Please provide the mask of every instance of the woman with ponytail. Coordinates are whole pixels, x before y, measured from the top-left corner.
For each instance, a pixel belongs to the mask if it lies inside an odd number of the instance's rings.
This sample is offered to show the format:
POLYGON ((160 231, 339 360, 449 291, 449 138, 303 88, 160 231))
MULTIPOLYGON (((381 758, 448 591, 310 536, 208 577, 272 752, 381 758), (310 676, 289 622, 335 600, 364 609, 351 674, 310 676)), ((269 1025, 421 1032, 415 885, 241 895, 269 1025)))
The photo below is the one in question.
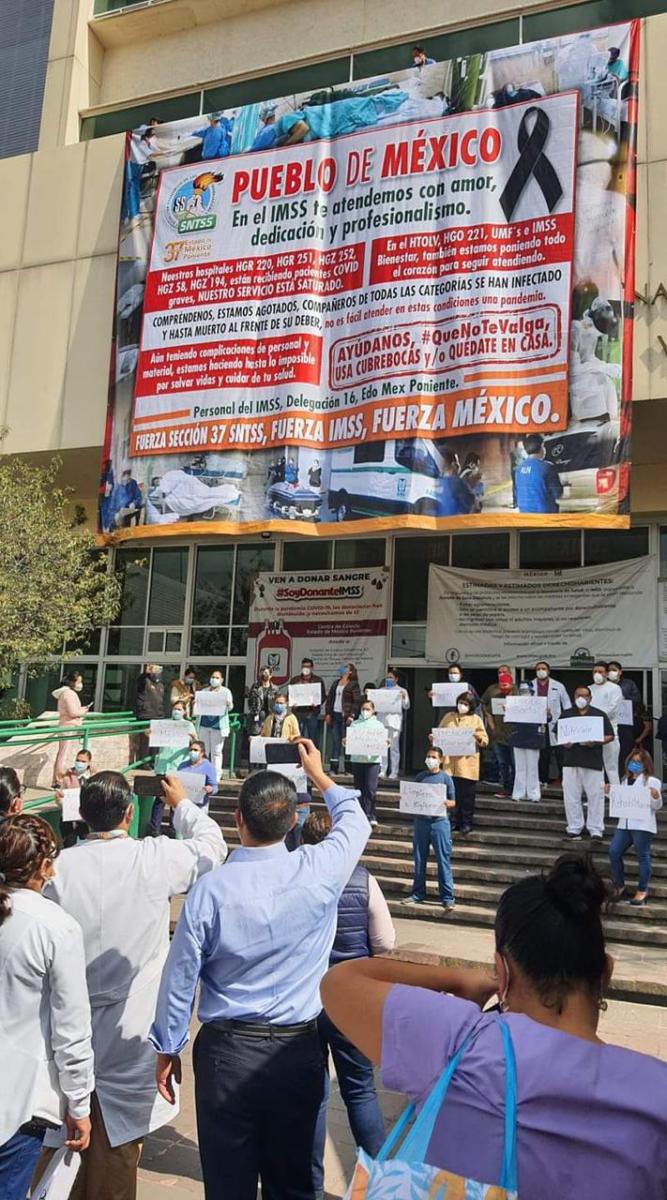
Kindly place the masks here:
POLYGON ((41 895, 45 882, 52 877, 59 846, 49 825, 38 817, 17 814, 0 822, 0 1061, 3 1069, 0 1090, 0 1197, 4 1200, 24 1200, 47 1127, 58 1128, 65 1120, 70 1149, 85 1150, 90 1136, 90 1094, 93 1088, 93 1064, 90 1015, 86 981, 82 934, 78 924, 61 909, 41 895))
POLYGON ((423 1162, 459 1177, 490 1182, 502 1179, 503 1147, 512 1149, 511 1134, 515 1132, 519 1200, 664 1200, 667 1195, 667 1063, 603 1041, 597 1029, 614 963, 606 953, 601 915, 607 899, 605 885, 589 856, 563 855, 546 875, 526 876, 502 894, 495 919, 495 972, 407 963, 381 958, 352 960, 333 967, 322 981, 321 996, 328 1018, 369 1058, 381 1067, 385 1087, 408 1094, 419 1109, 454 1056, 463 1051, 427 1139, 423 1162), (512 1078, 517 1091, 516 1124, 512 1119, 512 1078), (490 1012, 479 1011, 495 994, 500 1001, 490 1012), (510 1137, 506 1137, 505 1117, 509 1117, 510 1137))

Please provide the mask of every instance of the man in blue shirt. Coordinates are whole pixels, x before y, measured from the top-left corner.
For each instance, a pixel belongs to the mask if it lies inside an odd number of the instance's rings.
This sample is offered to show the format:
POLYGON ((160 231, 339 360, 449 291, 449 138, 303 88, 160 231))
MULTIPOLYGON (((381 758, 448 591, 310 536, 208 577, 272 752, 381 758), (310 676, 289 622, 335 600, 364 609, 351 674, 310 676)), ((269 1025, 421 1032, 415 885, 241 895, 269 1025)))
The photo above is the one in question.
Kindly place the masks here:
POLYGON ((354 792, 334 785, 323 771, 321 756, 311 741, 299 741, 300 760, 310 780, 321 791, 332 819, 332 832, 318 845, 302 846, 289 854, 284 838, 296 822, 296 794, 292 781, 272 770, 258 772, 243 781, 236 818, 241 843, 224 871, 213 871, 208 886, 194 888, 183 906, 162 978, 151 1039, 158 1052, 156 1077, 160 1094, 173 1102, 173 1082, 180 1079, 180 1054, 187 1041, 196 988, 200 983, 199 1018, 202 1024, 194 1049, 195 1088, 199 1145, 207 1200, 255 1197, 259 1177, 266 1200, 310 1200, 314 1196, 311 1157, 315 1127, 324 1089, 324 1065, 316 1026, 320 1008, 319 983, 327 967, 336 928, 338 902, 372 830, 354 792))
POLYGON ((207 160, 229 156, 231 149, 231 140, 233 124, 231 120, 219 113, 211 113, 208 118, 208 125, 201 129, 194 131, 192 136, 202 139, 201 154, 201 160, 207 160))
POLYGON ((194 801, 198 806, 208 812, 210 796, 218 791, 218 782, 216 772, 212 764, 205 754, 205 747, 203 742, 198 740, 191 740, 188 757, 178 766, 178 774, 193 774, 205 777, 204 794, 203 799, 194 801))
POLYGON ((132 519, 136 516, 138 523, 144 504, 142 493, 138 483, 133 477, 130 469, 126 469, 122 473, 120 482, 114 486, 110 500, 110 524, 111 528, 124 526, 131 523, 132 519))
POLYGON ((538 434, 529 434, 523 441, 526 456, 515 469, 516 504, 520 512, 529 513, 559 513, 558 501, 564 491, 556 466, 552 463, 545 461, 546 452, 542 435, 538 434))
POLYGON ((453 779, 444 769, 444 756, 436 747, 429 747, 425 759, 426 770, 416 776, 415 782, 430 785, 442 785, 445 790, 445 813, 441 816, 429 816, 417 815, 413 817, 413 848, 414 870, 411 895, 401 903, 406 905, 421 904, 426 900, 426 869, 429 853, 429 846, 433 847, 437 865, 440 901, 446 914, 453 911, 455 904, 454 884, 451 865, 452 842, 450 821, 448 811, 456 806, 455 792, 453 779))
POLYGON ((267 105, 262 108, 259 115, 263 125, 256 135, 254 140, 250 148, 253 151, 271 149, 277 144, 279 133, 276 123, 276 105, 267 105))
POLYGON ((443 474, 438 482, 435 516, 451 516, 469 513, 475 508, 475 496, 472 490, 459 474, 460 466, 457 454, 448 447, 443 447, 440 452, 443 459, 443 474))

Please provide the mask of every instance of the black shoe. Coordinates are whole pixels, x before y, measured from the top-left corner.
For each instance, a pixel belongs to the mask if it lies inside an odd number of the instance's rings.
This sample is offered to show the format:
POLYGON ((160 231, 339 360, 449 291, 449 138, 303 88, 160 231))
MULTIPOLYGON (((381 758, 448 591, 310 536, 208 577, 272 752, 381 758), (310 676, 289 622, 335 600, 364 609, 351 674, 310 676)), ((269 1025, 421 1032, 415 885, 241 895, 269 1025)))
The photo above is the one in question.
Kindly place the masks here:
POLYGON ((582 841, 582 833, 576 833, 566 832, 564 836, 569 840, 577 840, 582 841))

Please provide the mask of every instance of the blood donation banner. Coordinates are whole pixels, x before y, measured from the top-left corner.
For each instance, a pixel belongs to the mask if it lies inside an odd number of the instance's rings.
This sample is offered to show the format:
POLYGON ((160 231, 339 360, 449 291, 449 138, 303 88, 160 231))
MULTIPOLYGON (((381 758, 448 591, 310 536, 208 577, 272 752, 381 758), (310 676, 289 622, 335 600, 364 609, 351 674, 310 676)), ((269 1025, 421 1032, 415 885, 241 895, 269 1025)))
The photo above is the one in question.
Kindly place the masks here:
POLYGON ((430 566, 426 642, 426 657, 434 662, 464 661, 472 666, 496 666, 505 661, 528 667, 543 658, 555 666, 590 667, 595 661, 618 657, 628 668, 650 667, 657 659, 657 628, 654 619, 638 619, 638 614, 652 614, 656 611, 657 587, 654 561, 648 556, 616 563, 555 571, 529 570, 471 570, 430 566))
POLYGON ((327 687, 338 677, 340 667, 351 661, 355 664, 362 688, 366 682, 373 686, 385 675, 389 585, 389 574, 384 568, 344 571, 260 573, 255 577, 249 619, 246 670, 248 687, 255 681, 264 666, 271 667, 275 683, 282 684, 300 672, 301 659, 306 656, 313 658, 315 673, 323 678, 327 687))
POLYGON ((119 255, 114 358, 99 509, 101 532, 120 538, 140 536, 145 523, 157 532, 257 532, 324 533, 410 527, 627 524, 638 24, 632 23, 413 69, 314 93, 165 125, 151 123, 128 135, 119 255))

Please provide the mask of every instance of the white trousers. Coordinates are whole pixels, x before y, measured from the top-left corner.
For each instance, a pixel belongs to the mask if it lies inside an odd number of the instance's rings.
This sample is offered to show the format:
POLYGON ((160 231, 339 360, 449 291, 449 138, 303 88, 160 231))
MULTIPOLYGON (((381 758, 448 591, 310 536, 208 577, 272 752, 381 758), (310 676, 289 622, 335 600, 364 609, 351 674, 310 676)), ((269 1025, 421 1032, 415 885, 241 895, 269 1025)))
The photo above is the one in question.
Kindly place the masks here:
POLYGON ((199 731, 198 738, 204 743, 206 755, 212 763, 218 780, 222 777, 222 763, 225 740, 225 737, 220 730, 212 728, 202 727, 199 731))
POLYGON ((619 784, 619 768, 618 770, 620 747, 618 735, 617 732, 613 741, 603 745, 603 755, 604 769, 610 784, 619 784))
POLYGON ((398 778, 400 767, 400 743, 401 731, 388 728, 387 733, 389 740, 389 745, 384 752, 382 760, 382 775, 387 776, 388 773, 387 768, 389 763, 389 774, 398 778))
POLYGON ((580 834, 586 823, 589 833, 603 835, 604 831, 604 775, 602 771, 586 768, 564 766, 562 774, 563 791, 568 833, 580 834), (582 801, 584 793, 587 801, 587 817, 585 822, 582 801))
POLYGON ((515 776, 512 799, 517 800, 527 799, 533 801, 540 801, 539 762, 540 751, 538 749, 520 748, 514 747, 515 776))

